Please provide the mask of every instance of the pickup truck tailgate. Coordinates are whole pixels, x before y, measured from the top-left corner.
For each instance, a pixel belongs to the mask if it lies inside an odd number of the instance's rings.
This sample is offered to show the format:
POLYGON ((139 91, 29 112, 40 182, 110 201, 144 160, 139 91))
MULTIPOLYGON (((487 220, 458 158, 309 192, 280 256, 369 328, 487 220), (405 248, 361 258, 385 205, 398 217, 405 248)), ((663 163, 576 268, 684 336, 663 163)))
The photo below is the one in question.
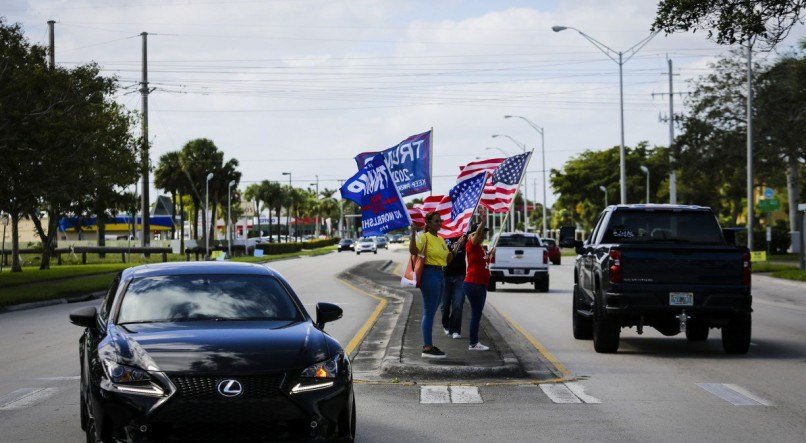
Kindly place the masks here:
POLYGON ((533 268, 546 267, 543 262, 543 256, 546 249, 543 247, 497 247, 495 253, 495 263, 490 267, 499 268, 533 268))
POLYGON ((718 285, 736 285, 740 283, 742 270, 742 253, 732 248, 713 247, 693 248, 689 246, 685 248, 679 248, 649 245, 636 246, 621 249, 621 263, 624 283, 689 284, 718 285))

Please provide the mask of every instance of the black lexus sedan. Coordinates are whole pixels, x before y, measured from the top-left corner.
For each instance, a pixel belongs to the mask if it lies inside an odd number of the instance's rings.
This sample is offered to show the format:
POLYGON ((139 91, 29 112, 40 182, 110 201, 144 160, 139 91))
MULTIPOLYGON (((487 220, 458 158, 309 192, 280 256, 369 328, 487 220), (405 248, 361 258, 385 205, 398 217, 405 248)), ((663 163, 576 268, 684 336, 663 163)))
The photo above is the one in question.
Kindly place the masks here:
POLYGON ((318 303, 314 322, 286 280, 269 267, 233 262, 197 262, 147 265, 126 269, 115 278, 99 310, 87 306, 70 314, 70 322, 86 328, 79 341, 81 424, 89 441, 153 441, 174 440, 257 441, 319 438, 352 441, 355 434, 355 406, 350 363, 339 343, 324 331, 324 324, 340 318, 343 312, 337 305, 318 303))

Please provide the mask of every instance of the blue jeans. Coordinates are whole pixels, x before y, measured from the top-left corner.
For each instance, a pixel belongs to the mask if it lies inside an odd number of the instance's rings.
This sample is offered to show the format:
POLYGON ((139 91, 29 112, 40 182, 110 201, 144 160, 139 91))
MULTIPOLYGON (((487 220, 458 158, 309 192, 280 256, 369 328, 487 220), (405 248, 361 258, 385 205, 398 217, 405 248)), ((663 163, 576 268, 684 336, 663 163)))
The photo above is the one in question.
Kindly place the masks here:
POLYGON ((471 310, 471 314, 469 328, 469 342, 471 346, 478 343, 479 328, 483 310, 486 300, 487 288, 486 286, 472 283, 464 282, 464 291, 470 304, 471 310))
POLYGON ((442 318, 442 322, 443 328, 448 330, 451 333, 461 333, 462 314, 464 302, 464 294, 463 285, 464 275, 446 275, 444 278, 445 281, 441 304, 442 318))
POLYGON ((444 285, 444 274, 442 269, 438 267, 430 267, 428 266, 423 268, 421 284, 420 288, 423 298, 423 302, 422 333, 424 346, 432 346, 432 331, 434 318, 441 299, 444 285))

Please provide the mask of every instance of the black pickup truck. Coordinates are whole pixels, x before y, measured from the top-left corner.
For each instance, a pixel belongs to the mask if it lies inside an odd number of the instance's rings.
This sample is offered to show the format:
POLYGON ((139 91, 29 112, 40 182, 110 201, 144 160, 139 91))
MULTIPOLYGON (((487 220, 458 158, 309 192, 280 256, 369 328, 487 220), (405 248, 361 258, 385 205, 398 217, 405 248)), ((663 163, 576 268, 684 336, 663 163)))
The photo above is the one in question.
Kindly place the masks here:
POLYGON ((746 354, 749 348, 751 333, 751 272, 749 250, 735 246, 734 231, 721 229, 710 208, 678 205, 615 205, 607 208, 602 212, 590 236, 583 242, 574 239, 574 228, 562 228, 560 243, 566 247, 574 247, 578 254, 575 265, 572 318, 573 334, 576 339, 593 339, 595 351, 602 353, 612 353, 618 350, 621 327, 636 327, 639 334, 649 325, 668 337, 684 332, 689 341, 707 341, 710 328, 721 328, 723 349, 730 354, 746 354))

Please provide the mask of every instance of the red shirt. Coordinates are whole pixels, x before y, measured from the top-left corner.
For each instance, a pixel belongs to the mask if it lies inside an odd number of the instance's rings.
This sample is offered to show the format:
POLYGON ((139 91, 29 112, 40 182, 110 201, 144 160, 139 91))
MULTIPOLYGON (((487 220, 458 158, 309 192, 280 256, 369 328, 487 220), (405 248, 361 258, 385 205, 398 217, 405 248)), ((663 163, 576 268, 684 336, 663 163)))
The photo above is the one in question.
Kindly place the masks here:
POLYGON ((465 282, 477 284, 485 286, 489 284, 490 276, 489 266, 487 253, 484 249, 481 244, 475 245, 468 239, 465 245, 467 265, 465 282))

